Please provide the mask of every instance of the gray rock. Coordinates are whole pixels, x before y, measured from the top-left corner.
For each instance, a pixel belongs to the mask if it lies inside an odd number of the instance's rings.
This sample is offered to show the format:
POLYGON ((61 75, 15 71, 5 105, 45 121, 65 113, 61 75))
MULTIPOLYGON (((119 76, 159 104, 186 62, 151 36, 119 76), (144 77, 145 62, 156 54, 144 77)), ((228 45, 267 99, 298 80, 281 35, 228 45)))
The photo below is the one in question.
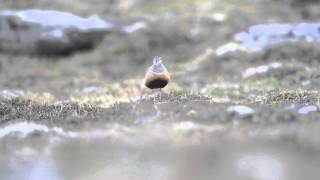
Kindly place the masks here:
POLYGON ((227 112, 234 113, 235 113, 241 116, 246 116, 254 114, 255 111, 253 111, 255 110, 247 106, 241 105, 234 105, 236 106, 232 106, 228 107, 227 112))
POLYGON ((304 41, 307 42, 320 42, 320 24, 316 23, 300 23, 298 24, 262 24, 251 26, 247 32, 243 32, 237 33, 234 37, 234 41, 238 42, 248 49, 253 51, 257 51, 269 46, 283 42, 292 42, 292 43, 304 41))
POLYGON ((32 10, 13 11, 7 10, 0 13, 0 51, 2 52, 16 54, 44 55, 53 56, 61 56, 68 55, 77 51, 93 49, 95 47, 102 41, 105 34, 112 31, 114 26, 113 24, 105 21, 96 16, 94 16, 87 18, 83 18, 70 13, 48 10, 42 10, 30 9, 32 10))
POLYGON ((317 111, 317 106, 313 105, 309 105, 301 107, 298 111, 299 114, 303 114, 304 115, 317 111))

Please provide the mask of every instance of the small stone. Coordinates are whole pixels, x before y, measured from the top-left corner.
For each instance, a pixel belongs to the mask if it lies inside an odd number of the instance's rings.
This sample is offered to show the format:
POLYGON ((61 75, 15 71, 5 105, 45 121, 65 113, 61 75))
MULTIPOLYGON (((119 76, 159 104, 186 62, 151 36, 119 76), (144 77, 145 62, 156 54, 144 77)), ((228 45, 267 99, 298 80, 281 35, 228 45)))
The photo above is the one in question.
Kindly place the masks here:
POLYGON ((187 122, 182 122, 175 124, 174 129, 177 130, 190 130, 195 128, 196 127, 196 123, 195 125, 194 123, 190 121, 185 121, 187 122))
POLYGON ((302 81, 301 83, 303 86, 307 86, 311 84, 311 81, 307 80, 306 81, 302 81))
POLYGON ((246 48, 240 44, 232 42, 228 43, 224 45, 223 45, 216 49, 215 54, 218 56, 222 56, 229 53, 240 51, 246 51, 246 48))
POLYGON ((299 109, 298 112, 299 114, 303 114, 303 115, 311 113, 317 111, 317 107, 314 105, 307 105, 309 106, 304 106, 299 109))
POLYGON ((244 78, 248 78, 255 75, 267 73, 270 69, 277 69, 282 67, 282 64, 277 62, 269 64, 256 67, 252 67, 248 68, 245 72, 242 73, 242 77, 244 78))
POLYGON ((6 99, 16 98, 24 95, 25 93, 23 91, 17 90, 11 91, 7 90, 3 90, 1 91, 0 92, 0 97, 6 99))
POLYGON ((227 16, 226 18, 226 14, 219 13, 215 13, 215 15, 214 13, 212 17, 215 21, 220 22, 222 22, 226 20, 227 16))
POLYGON ((88 86, 84 88, 83 87, 83 92, 88 93, 92 93, 97 92, 100 88, 96 86, 88 86))
POLYGON ((193 116, 197 114, 198 113, 194 110, 191 110, 187 112, 188 117, 189 116, 193 116))
POLYGON ((237 113, 238 114, 244 116, 250 115, 254 113, 254 109, 250 108, 251 107, 240 105, 236 105, 238 106, 231 106, 226 110, 229 112, 237 113))
POLYGON ((123 27, 123 29, 126 33, 130 33, 129 34, 145 28, 146 28, 146 23, 142 21, 137 21, 139 22, 136 22, 131 25, 130 25, 123 27))

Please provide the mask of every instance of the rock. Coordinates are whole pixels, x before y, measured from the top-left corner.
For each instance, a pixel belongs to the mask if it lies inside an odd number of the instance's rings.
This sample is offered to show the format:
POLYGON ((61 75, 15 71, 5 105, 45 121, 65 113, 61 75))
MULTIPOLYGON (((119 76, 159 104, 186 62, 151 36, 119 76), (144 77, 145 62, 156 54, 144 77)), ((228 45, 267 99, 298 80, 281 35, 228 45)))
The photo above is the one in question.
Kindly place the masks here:
POLYGON ((266 73, 270 70, 274 69, 278 69, 282 67, 282 64, 278 62, 273 62, 275 63, 271 63, 269 64, 263 65, 256 67, 251 67, 245 70, 246 71, 242 73, 242 77, 244 78, 248 78, 252 76, 266 73))
POLYGON ((31 9, 29 10, 15 11, 7 10, 0 13, 0 51, 5 53, 18 54, 43 55, 54 56, 62 56, 71 54, 77 51, 93 49, 95 47, 102 41, 105 34, 112 31, 114 25, 101 19, 97 16, 93 16, 88 18, 83 18, 67 12, 54 11, 50 10, 41 10, 31 9))
POLYGON ((320 24, 314 23, 301 23, 297 24, 262 24, 251 26, 247 32, 242 32, 238 33, 234 36, 234 40, 242 45, 249 50, 253 51, 257 51, 269 46, 280 43, 285 42, 290 42, 294 43, 303 41, 308 42, 320 42, 320 24))
POLYGON ((131 25, 124 26, 122 29, 124 32, 129 34, 137 31, 141 29, 145 29, 147 25, 146 26, 146 22, 142 21, 137 21, 139 22, 136 22, 131 25))
POLYGON ((307 105, 309 106, 304 106, 299 109, 298 112, 300 114, 301 114, 305 115, 310 113, 315 112, 317 111, 317 107, 314 105, 307 105))
POLYGON ((236 106, 232 106, 228 107, 227 112, 234 113, 235 113, 241 116, 246 116, 254 114, 255 111, 253 111, 255 110, 247 106, 241 105, 234 105, 236 106))
POLYGON ((11 91, 7 90, 1 90, 0 93, 0 99, 11 99, 16 98, 20 96, 22 96, 26 93, 22 92, 24 91, 18 90, 11 91))

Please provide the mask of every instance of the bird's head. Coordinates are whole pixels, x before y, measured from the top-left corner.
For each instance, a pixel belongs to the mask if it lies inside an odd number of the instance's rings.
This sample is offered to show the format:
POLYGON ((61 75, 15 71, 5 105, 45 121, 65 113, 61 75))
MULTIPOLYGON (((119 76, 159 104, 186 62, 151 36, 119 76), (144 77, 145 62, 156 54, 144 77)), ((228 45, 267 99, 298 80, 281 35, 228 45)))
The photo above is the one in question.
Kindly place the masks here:
POLYGON ((153 60, 153 65, 158 66, 156 65, 161 65, 162 63, 162 58, 158 56, 155 56, 153 60))
POLYGON ((162 58, 158 56, 155 56, 153 60, 153 63, 151 67, 152 72, 157 73, 164 73, 162 72, 166 71, 166 69, 162 63, 162 58))

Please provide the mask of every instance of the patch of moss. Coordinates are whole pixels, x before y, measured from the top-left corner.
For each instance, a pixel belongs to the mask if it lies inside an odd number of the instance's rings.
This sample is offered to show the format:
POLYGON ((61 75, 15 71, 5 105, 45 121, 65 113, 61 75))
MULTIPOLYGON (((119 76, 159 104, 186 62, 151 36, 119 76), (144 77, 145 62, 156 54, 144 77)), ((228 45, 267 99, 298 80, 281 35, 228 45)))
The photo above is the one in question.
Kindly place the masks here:
POLYGON ((302 104, 308 104, 315 103, 319 102, 320 98, 320 93, 317 91, 311 91, 303 90, 299 89, 301 90, 276 90, 268 92, 266 96, 264 98, 264 103, 267 104, 285 104, 289 103, 302 104))
POLYGON ((0 101, 0 122, 5 122, 11 120, 20 119, 36 121, 41 120, 47 120, 51 121, 60 120, 64 119, 66 121, 69 119, 76 118, 87 117, 85 118, 93 117, 93 115, 101 111, 101 109, 96 107, 91 106, 86 104, 80 104, 72 102, 63 102, 55 104, 39 104, 31 100, 22 98, 15 98, 11 99, 5 99, 0 101))

